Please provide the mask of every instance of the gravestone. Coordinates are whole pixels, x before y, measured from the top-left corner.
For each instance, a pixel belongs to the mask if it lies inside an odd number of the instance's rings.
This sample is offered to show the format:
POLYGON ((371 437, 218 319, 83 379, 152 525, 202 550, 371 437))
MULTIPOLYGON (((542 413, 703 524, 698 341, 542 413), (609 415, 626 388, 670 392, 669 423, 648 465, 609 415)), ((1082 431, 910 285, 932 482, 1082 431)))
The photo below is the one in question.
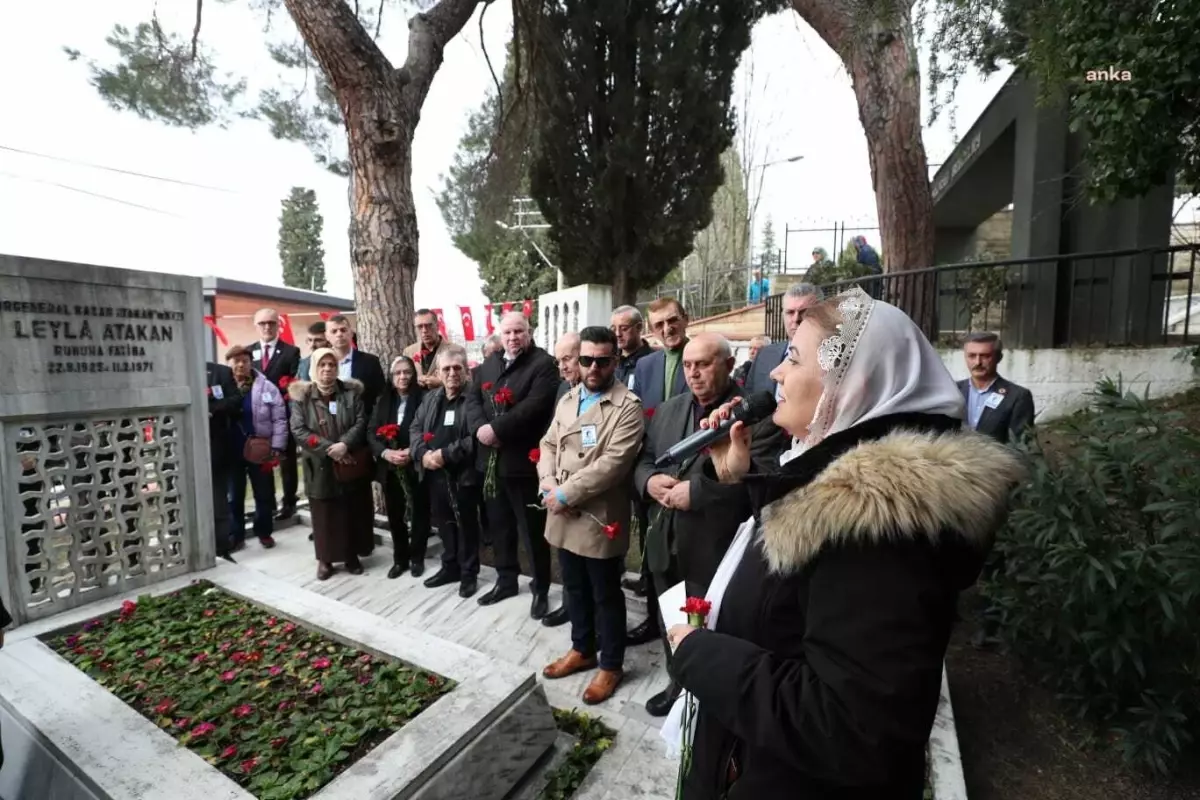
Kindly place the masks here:
POLYGON ((6 579, 5 603, 18 624, 214 565, 215 561, 204 375, 201 280, 194 278, 0 255, 0 362, 6 369, 0 387, 0 496, 3 524, 0 570, 6 579))

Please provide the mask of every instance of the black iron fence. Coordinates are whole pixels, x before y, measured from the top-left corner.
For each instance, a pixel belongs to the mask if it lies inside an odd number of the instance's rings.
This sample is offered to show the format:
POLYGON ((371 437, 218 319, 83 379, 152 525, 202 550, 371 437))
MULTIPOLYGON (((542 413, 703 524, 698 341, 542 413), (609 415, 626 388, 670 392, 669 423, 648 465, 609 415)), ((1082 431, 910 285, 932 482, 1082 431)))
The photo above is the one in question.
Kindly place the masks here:
MULTIPOLYGON (((1200 244, 1180 246, 961 263, 853 279, 821 287, 829 295, 860 284, 866 292, 904 308, 939 344, 958 345, 970 332, 999 332, 1008 346, 1024 348, 1077 346, 1184 345, 1195 343, 1200 319, 1200 287, 1196 287, 1200 244)), ((766 333, 774 339, 784 337, 782 294, 769 297, 766 307, 766 333)))

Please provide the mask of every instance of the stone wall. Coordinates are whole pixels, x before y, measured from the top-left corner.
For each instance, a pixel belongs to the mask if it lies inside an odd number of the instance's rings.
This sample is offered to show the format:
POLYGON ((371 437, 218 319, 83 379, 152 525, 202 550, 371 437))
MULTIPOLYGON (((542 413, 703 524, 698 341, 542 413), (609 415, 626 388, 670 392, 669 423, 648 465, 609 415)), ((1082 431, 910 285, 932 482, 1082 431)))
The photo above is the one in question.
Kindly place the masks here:
MULTIPOLYGON (((1180 347, 1089 349, 1057 349, 1007 350, 999 369, 1005 378, 1029 389, 1033 393, 1039 422, 1072 413, 1086 406, 1088 393, 1102 377, 1123 378, 1126 388, 1140 395, 1149 390, 1150 397, 1161 397, 1182 392, 1196 385, 1197 376, 1189 361, 1179 359, 1180 347)), ((955 379, 964 379, 969 375, 960 350, 943 349, 940 354, 955 379)))
POLYGON ((0 495, 4 520, 0 572, 5 578, 5 602, 18 624, 213 565, 214 550, 203 350, 202 295, 200 279, 0 255, 0 362, 6 366, 6 380, 0 384, 0 495))

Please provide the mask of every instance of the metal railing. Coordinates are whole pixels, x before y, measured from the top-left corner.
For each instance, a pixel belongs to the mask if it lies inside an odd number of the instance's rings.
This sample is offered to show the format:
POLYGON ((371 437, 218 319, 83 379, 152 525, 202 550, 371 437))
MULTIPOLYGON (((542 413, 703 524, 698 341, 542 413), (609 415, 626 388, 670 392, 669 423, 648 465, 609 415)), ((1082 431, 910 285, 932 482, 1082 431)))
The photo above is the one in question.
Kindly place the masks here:
MULTIPOLYGON (((1010 347, 1118 346, 1185 345, 1195 342, 1200 324, 1200 292, 1197 287, 1198 244, 1180 246, 1055 255, 997 261, 966 262, 858 278, 821 287, 830 296, 858 284, 871 295, 900 306, 940 344, 957 345, 971 332, 998 332, 1010 347)), ((773 339, 784 335, 781 294, 767 299, 766 331, 773 339)))

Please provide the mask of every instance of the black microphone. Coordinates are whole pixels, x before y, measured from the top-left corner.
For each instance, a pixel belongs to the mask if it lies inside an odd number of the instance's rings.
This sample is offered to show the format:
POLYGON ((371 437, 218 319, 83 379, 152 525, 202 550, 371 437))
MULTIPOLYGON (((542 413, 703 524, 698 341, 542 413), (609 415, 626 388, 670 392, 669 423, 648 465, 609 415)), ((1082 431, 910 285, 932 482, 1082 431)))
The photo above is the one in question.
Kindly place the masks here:
POLYGON ((730 417, 724 420, 715 428, 701 429, 671 447, 654 461, 655 468, 661 468, 670 464, 677 464, 696 454, 716 441, 728 436, 733 423, 740 421, 748 425, 756 424, 773 413, 777 405, 773 392, 763 391, 742 399, 740 403, 734 408, 730 417))

